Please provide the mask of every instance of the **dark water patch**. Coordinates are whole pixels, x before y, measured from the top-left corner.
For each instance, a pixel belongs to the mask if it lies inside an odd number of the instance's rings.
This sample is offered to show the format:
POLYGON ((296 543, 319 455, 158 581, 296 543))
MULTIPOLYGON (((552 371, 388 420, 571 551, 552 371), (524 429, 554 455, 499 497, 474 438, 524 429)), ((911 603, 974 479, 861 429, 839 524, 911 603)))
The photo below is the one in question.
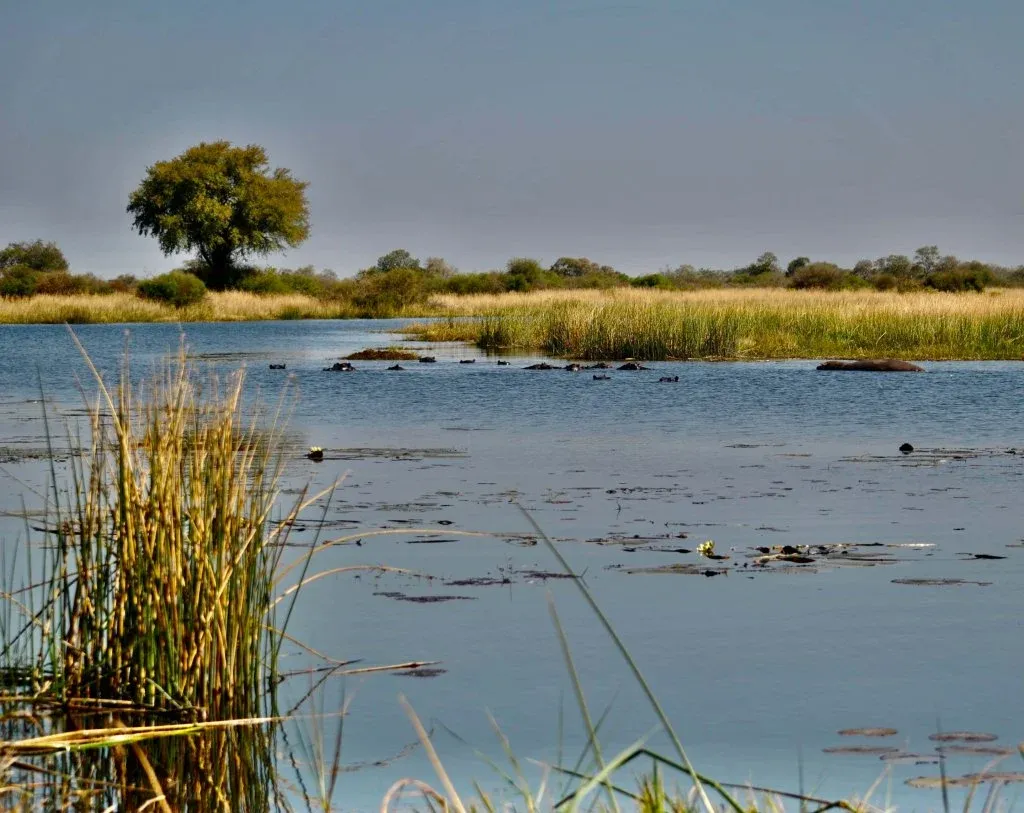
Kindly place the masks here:
POLYGON ((839 736, 881 737, 890 737, 898 734, 898 730, 894 728, 884 727, 864 727, 860 728, 851 728, 838 731, 839 736))
POLYGON ((516 571, 518 575, 522 576, 528 579, 545 581, 550 580, 575 579, 575 575, 562 572, 538 570, 524 570, 516 571))
POLYGON ((991 586, 992 582, 973 581, 954 578, 902 578, 898 579, 893 579, 892 583, 896 584, 914 586, 962 586, 971 585, 983 587, 991 586))
POLYGON ((983 553, 975 553, 961 552, 957 554, 968 560, 1001 560, 1009 558, 1005 556, 983 553))
POLYGON ((383 591, 372 594, 377 596, 381 596, 397 600, 421 604, 425 604, 440 603, 452 601, 475 600, 477 598, 472 596, 450 595, 410 595, 397 591, 383 591))
POLYGON ((822 749, 823 753, 841 755, 849 755, 880 756, 888 754, 899 753, 899 748, 889 746, 849 745, 844 745, 842 746, 831 746, 822 749))
POLYGON ((448 670, 440 667, 424 667, 422 668, 393 672, 393 675, 401 677, 424 678, 433 678, 447 673, 448 670))
POLYGON ((880 759, 888 763, 904 763, 918 765, 935 764, 939 764, 941 760, 940 757, 933 754, 922 754, 898 751, 894 753, 881 755, 880 759))
POLYGON ((1009 747, 965 744, 948 744, 937 746, 935 750, 939 753, 944 754, 975 755, 992 757, 1011 756, 1018 753, 1018 748, 1009 747))
POLYGON ((695 575, 709 577, 728 574, 728 568, 722 567, 712 567, 696 564, 673 563, 667 565, 637 568, 624 568, 623 572, 630 575, 657 575, 661 574, 676 575, 695 575))
POLYGON ((968 787, 978 783, 966 777, 954 777, 922 776, 906 779, 905 784, 913 788, 930 790, 954 787, 968 787))
POLYGON ((417 538, 405 540, 407 544, 439 544, 454 543, 460 540, 452 538, 419 537, 417 538))
POLYGON ((965 742, 970 743, 991 742, 997 740, 998 736, 994 734, 984 732, 964 731, 953 731, 949 732, 940 732, 929 735, 929 740, 946 743, 953 742, 965 742))

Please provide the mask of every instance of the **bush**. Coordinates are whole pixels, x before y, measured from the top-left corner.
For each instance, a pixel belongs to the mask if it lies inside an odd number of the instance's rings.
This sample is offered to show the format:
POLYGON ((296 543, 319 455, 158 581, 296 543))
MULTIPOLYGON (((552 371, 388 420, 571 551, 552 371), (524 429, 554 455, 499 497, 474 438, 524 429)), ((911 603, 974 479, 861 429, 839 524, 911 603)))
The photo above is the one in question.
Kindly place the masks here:
POLYGON ((9 297, 31 297, 36 291, 40 273, 27 265, 14 265, 4 269, 0 279, 0 296, 9 297))
POLYGON ((138 283, 138 292, 143 298, 182 307, 199 303, 205 297, 206 287, 200 279, 191 273, 179 271, 173 271, 138 283))
POLYGON ((940 291, 953 292, 973 291, 981 292, 994 281, 994 275, 988 267, 981 263, 966 263, 949 270, 936 271, 928 275, 925 281, 925 286, 940 291))
POLYGON ((789 277, 789 286, 798 289, 809 289, 840 290, 850 285, 849 276, 845 271, 830 263, 817 262, 804 265, 795 269, 789 277))
POLYGON ((238 285, 238 289, 252 293, 266 295, 285 294, 293 292, 286 281, 274 271, 270 269, 249 274, 242 279, 238 285))
POLYGON ((871 283, 878 291, 889 291, 894 289, 898 286, 898 281, 896 277, 889 273, 881 273, 871 279, 871 283))
POLYGON ((35 291, 36 295, 71 295, 106 292, 110 290, 108 284, 90 275, 73 275, 63 271, 54 271, 39 274, 35 291))
POLYGON ((670 289, 674 287, 671 280, 665 275, 660 273, 655 273, 634 278, 631 282, 632 287, 645 288, 670 289))

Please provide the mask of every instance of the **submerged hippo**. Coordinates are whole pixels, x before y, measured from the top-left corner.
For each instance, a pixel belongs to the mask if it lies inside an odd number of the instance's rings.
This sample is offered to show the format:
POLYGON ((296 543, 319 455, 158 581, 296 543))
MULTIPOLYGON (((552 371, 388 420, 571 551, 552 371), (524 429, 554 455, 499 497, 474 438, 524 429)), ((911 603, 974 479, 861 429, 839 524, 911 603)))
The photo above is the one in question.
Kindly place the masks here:
POLYGON ((496 362, 497 366, 509 366, 510 362, 506 360, 499 360, 496 362))
POLYGON ((583 369, 593 370, 591 369, 611 369, 612 365, 606 362, 599 362, 587 366, 583 369))
POLYGON ((631 371, 648 370, 649 368, 645 367, 641 364, 634 362, 628 362, 617 368, 623 371, 631 371))
POLYGON ((323 368, 326 371, 350 372, 355 370, 351 363, 346 361, 342 362, 337 362, 328 368, 323 368))
POLYGON ((593 380, 611 380, 610 376, 606 374, 593 374, 593 380))
POLYGON ((578 363, 569 363, 564 369, 571 372, 578 372, 582 370, 582 366, 578 363))
POLYGON ((282 370, 286 369, 286 364, 282 363, 269 363, 269 369, 274 370, 282 370))
POLYGON ((557 369, 556 367, 548 363, 544 362, 540 362, 526 367, 523 369, 530 370, 550 370, 557 369))
POLYGON ((475 363, 476 359, 463 359, 458 362, 461 364, 471 364, 475 363))
POLYGON ((430 356, 423 356, 418 359, 418 363, 436 363, 436 357, 430 356))
POLYGON ((387 368, 387 371, 403 371, 406 369, 401 366, 402 365, 396 364, 387 368))
POLYGON ((816 370, 865 371, 894 372, 923 372, 924 368, 910 362, 893 359, 879 359, 877 360, 833 361, 827 361, 817 366, 816 370))
POLYGON ((675 376, 664 376, 659 378, 659 383, 677 383, 679 380, 679 376, 677 375, 675 376))

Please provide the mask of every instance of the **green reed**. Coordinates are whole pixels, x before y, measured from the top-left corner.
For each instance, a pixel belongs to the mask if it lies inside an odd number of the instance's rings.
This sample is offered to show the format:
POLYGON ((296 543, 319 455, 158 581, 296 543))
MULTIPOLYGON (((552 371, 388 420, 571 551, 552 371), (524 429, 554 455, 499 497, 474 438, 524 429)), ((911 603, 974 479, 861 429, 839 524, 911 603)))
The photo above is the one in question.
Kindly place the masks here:
MULTIPOLYGON (((275 581, 288 522, 270 525, 282 463, 277 428, 261 429, 242 418, 242 375, 201 388, 182 355, 136 397, 125 371, 115 392, 103 387, 90 410, 87 437, 68 437, 72 450, 66 488, 53 462, 43 544, 28 552, 28 584, 21 590, 8 590, 0 637, 0 678, 26 696, 69 703, 90 700, 130 702, 136 706, 219 720, 257 716, 276 670, 276 659, 283 633, 275 619, 275 581)), ((14 568, 5 575, 12 584, 14 568)))
POLYGON ((1015 297, 987 298, 937 294, 857 294, 848 296, 793 292, 753 294, 745 291, 742 296, 706 294, 702 296, 640 295, 522 298, 489 304, 473 318, 417 326, 412 332, 426 340, 459 340, 472 342, 486 350, 530 350, 562 357, 589 360, 635 358, 655 360, 676 359, 729 359, 906 357, 920 359, 1018 359, 1024 356, 1024 303, 1015 297))

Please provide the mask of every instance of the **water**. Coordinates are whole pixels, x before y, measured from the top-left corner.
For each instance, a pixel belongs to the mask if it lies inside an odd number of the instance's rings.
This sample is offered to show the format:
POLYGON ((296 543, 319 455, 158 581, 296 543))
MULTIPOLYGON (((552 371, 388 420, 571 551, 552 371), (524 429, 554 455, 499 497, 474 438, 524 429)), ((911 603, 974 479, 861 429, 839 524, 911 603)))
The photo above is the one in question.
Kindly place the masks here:
MULTIPOLYGON (((651 364, 651 372, 610 372, 611 381, 594 381, 590 372, 524 372, 532 356, 501 367, 465 346, 432 346, 438 364, 403 362, 406 372, 387 372, 390 362, 356 362, 358 373, 327 373, 321 369, 351 351, 398 341, 380 332, 399 323, 353 321, 187 325, 191 353, 224 371, 245 364, 250 398, 292 404, 290 484, 325 485, 345 474, 327 515, 341 523, 326 534, 405 526, 493 533, 434 544, 408 544, 418 534, 373 537, 323 554, 317 567, 384 564, 436 577, 351 575, 324 578, 305 591, 291 633, 321 652, 370 665, 435 659, 446 672, 432 679, 379 674, 346 680, 345 765, 386 760, 416 738, 396 698, 403 693, 435 732, 439 753, 457 783, 497 784, 485 763, 441 724, 493 758, 503 759, 488 711, 521 757, 555 761, 559 753, 559 709, 564 708, 563 750, 570 765, 585 741, 548 608, 549 596, 560 614, 595 717, 611 706, 601 732, 606 755, 651 732, 656 721, 624 664, 572 583, 521 575, 524 570, 558 570, 544 545, 527 545, 532 529, 518 505, 524 506, 581 573, 647 676, 699 770, 723 780, 798 789, 826 796, 863 794, 886 770, 877 757, 825 755, 823 747, 871 741, 840 739, 837 729, 871 725, 893 726, 900 734, 880 744, 930 752, 929 734, 941 728, 991 731, 1013 745, 1024 733, 1024 714, 1013 701, 1023 667, 1019 597, 1024 575, 1019 507, 1024 457, 1007 451, 1024 445, 1020 409, 1022 363, 929 363, 929 374, 816 373, 813 362, 651 364), (887 565, 766 573, 749 569, 751 546, 839 543, 928 543, 933 548, 880 548, 904 561, 887 565), (631 574, 625 570, 699 561, 696 555, 646 550, 632 535, 653 539, 656 546, 691 549, 713 538, 728 575, 631 574), (925 578, 991 582, 990 586, 911 587, 892 580, 925 578), (443 580, 511 575, 505 586, 444 586, 443 580), (431 604, 409 603, 382 593, 469 597, 431 604), (317 465, 300 454, 312 443, 325 447, 327 460, 317 465), (385 448, 406 454, 346 453, 341 450, 385 448), (965 560, 964 552, 1007 556, 1000 560, 965 560), (919 450, 906 457, 896 450, 906 440, 919 450), (658 375, 679 375, 679 383, 658 384, 658 375)), ((41 448, 39 389, 67 415, 82 407, 77 380, 93 392, 88 372, 63 327, 0 327, 0 427, 9 457, 41 448)), ((393 780, 409 775, 434 782, 428 761, 416 750, 392 763, 343 774, 338 797, 344 809, 374 809, 393 780)), ((937 774, 936 766, 894 765, 873 798, 913 809, 938 809, 939 792, 907 789, 904 778, 937 774)), ((128 339, 134 371, 143 375, 179 345, 176 325, 133 326, 128 339)), ((108 379, 115 375, 126 339, 122 326, 84 326, 75 331, 108 379)), ((7 501, 15 501, 42 480, 38 463, 8 463, 7 501)), ((949 773, 979 770, 985 760, 954 756, 949 773)), ((284 691, 301 696, 310 680, 299 676, 284 691)), ((310 658, 294 656, 285 667, 305 669, 310 658)), ((336 680, 327 689, 330 707, 342 688, 336 680)))

